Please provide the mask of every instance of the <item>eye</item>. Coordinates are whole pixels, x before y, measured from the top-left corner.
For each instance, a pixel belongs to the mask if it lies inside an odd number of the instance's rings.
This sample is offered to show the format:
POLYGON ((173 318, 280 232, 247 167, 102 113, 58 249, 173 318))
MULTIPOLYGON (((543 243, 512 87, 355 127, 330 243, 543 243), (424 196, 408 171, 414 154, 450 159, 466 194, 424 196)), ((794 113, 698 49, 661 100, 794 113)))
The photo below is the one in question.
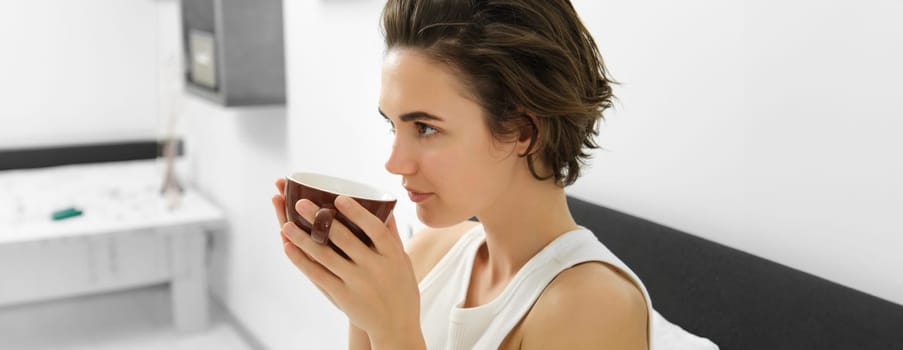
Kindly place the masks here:
POLYGON ((428 137, 433 135, 437 133, 438 131, 437 129, 427 124, 422 123, 420 122, 416 122, 415 124, 421 137, 428 137))

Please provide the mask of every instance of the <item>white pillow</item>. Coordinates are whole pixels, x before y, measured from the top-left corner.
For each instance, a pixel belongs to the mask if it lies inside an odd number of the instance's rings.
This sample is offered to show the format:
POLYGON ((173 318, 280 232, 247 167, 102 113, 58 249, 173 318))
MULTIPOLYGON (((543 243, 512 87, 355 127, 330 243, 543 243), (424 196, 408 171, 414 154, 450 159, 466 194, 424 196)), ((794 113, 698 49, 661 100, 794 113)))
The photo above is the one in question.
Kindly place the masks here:
POLYGON ((655 350, 719 350, 718 346, 708 339, 693 334, 670 322, 657 312, 657 310, 653 310, 652 323, 652 344, 651 348, 655 350))

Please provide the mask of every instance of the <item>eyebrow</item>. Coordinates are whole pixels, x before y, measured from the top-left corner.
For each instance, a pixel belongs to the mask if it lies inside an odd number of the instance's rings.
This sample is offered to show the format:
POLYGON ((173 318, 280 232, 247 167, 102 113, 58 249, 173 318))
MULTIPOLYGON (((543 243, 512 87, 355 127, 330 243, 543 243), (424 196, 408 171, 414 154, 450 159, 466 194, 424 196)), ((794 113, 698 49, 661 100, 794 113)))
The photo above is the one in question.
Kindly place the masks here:
MULTIPOLYGON (((403 122, 406 122, 418 120, 426 120, 443 121, 443 119, 437 116, 421 111, 416 111, 403 114, 398 118, 403 122)), ((379 114, 388 120, 389 119, 383 111, 378 107, 379 114)))

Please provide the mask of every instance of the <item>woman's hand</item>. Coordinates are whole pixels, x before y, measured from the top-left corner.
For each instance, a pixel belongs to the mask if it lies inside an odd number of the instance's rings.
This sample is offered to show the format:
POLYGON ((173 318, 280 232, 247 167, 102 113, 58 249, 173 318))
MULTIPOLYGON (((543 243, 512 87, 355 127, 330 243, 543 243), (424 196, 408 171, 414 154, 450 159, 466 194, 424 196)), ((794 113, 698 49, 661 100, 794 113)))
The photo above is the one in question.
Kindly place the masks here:
MULTIPOLYGON (((280 229, 285 226, 287 221, 284 204, 285 200, 284 196, 285 184, 285 178, 281 178, 276 180, 275 184, 279 192, 279 194, 273 196, 272 201, 279 225, 280 229)), ((280 230, 280 235, 284 249, 288 249, 284 246, 291 243, 285 234, 283 230, 280 230)), ((330 296, 318 285, 315 286, 335 305, 337 306, 330 296)))
MULTIPOLYGON (((420 296, 412 266, 397 231, 394 216, 390 216, 387 225, 349 197, 341 196, 336 199, 335 208, 364 231, 373 240, 374 248, 367 246, 337 220, 333 222, 328 236, 330 241, 344 251, 351 260, 346 260, 327 245, 314 242, 309 235, 291 222, 285 222, 283 208, 284 196, 278 195, 272 199, 282 226, 282 239, 285 253, 296 267, 301 271, 341 310, 348 316, 351 323, 367 333, 374 348, 424 348, 420 325, 420 296)), ((311 223, 318 208, 310 200, 302 200, 295 204, 295 210, 311 223)), ((277 180, 277 188, 285 183, 277 180)))

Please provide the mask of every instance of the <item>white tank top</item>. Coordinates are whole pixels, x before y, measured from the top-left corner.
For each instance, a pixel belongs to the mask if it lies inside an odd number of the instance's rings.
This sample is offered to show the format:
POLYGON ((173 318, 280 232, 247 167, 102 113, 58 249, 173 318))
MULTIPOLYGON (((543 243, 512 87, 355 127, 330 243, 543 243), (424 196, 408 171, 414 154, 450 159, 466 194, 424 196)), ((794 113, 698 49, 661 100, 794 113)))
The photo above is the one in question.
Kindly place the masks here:
POLYGON ((476 253, 484 241, 485 233, 482 225, 477 225, 462 237, 424 278, 419 285, 421 296, 421 323, 428 350, 450 349, 497 349, 513 328, 528 312, 547 285, 562 271, 583 262, 592 261, 604 262, 621 270, 639 286, 646 300, 649 318, 647 338, 651 350, 652 319, 653 311, 648 293, 639 278, 595 237, 592 232, 582 227, 559 236, 534 256, 519 270, 499 296, 489 303, 471 308, 462 308, 465 300, 476 253))

